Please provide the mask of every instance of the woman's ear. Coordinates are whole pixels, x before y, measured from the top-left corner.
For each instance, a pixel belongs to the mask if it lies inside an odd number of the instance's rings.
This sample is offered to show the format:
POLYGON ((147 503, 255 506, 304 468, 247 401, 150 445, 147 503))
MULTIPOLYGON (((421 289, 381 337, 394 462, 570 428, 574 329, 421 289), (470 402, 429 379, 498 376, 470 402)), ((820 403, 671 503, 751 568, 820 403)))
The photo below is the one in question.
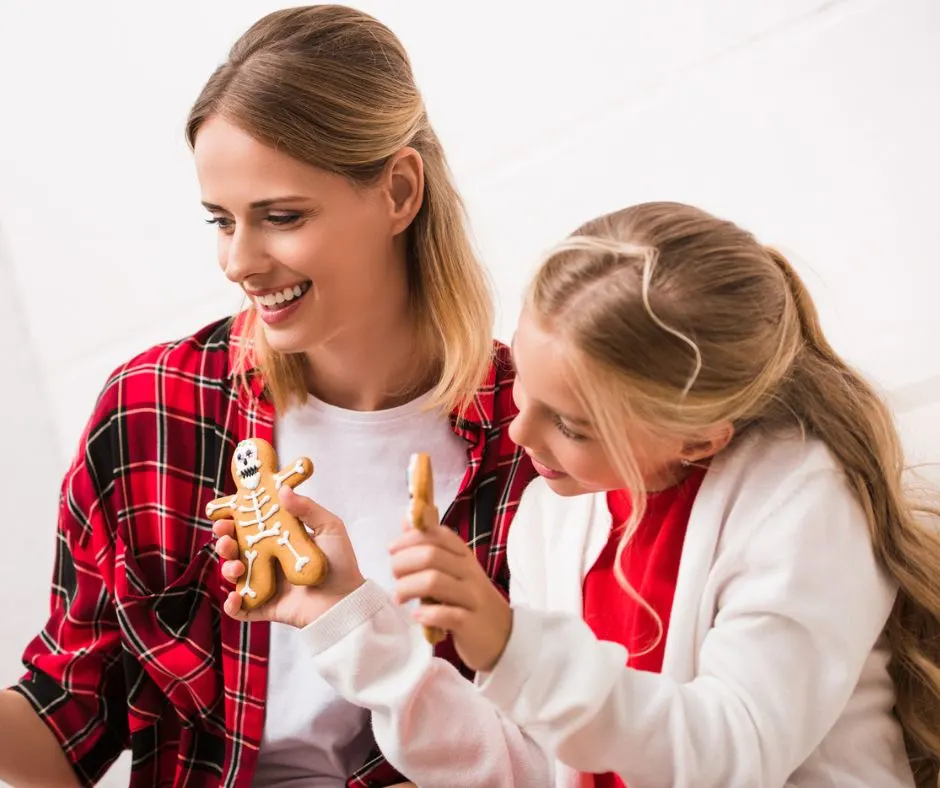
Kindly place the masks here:
POLYGON ((397 235, 408 229, 422 205, 424 194, 424 178, 423 161, 419 153, 411 147, 405 147, 392 156, 387 163, 383 178, 388 202, 393 233, 397 235))
POLYGON ((686 441, 681 449, 680 456, 683 462, 690 464, 708 459, 715 456, 728 446, 734 436, 734 426, 729 422, 722 422, 706 431, 704 435, 695 440, 686 441))

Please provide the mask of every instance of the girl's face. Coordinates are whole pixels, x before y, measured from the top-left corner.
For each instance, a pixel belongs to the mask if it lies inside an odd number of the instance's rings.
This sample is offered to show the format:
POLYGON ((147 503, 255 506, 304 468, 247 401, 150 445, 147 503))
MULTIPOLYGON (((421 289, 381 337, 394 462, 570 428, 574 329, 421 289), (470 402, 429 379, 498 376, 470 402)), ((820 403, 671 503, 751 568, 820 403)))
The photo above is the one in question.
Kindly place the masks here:
MULTIPOLYGON (((264 144, 221 117, 210 117, 199 131, 195 141, 195 161, 204 204, 218 230, 218 261, 226 276, 242 288, 257 308, 269 344, 279 352, 304 352, 361 328, 368 321, 385 320, 401 311, 407 302, 407 280, 400 238, 416 211, 403 218, 401 200, 396 201, 385 177, 373 187, 361 187, 342 177, 301 162, 264 144)), ((417 170, 397 179, 395 187, 402 193, 415 190, 421 178, 420 161, 417 170)))
MULTIPOLYGON (((620 478, 589 417, 583 410, 572 386, 570 369, 564 362, 563 341, 540 326, 529 313, 524 310, 514 337, 513 352, 517 372, 513 394, 519 413, 510 428, 510 437, 530 455, 538 472, 556 493, 565 496, 624 488, 627 482, 620 478)), ((686 457, 685 445, 681 439, 654 434, 639 423, 625 423, 619 436, 633 456, 643 479, 646 490, 650 492, 666 488, 684 476, 682 462, 686 457)))

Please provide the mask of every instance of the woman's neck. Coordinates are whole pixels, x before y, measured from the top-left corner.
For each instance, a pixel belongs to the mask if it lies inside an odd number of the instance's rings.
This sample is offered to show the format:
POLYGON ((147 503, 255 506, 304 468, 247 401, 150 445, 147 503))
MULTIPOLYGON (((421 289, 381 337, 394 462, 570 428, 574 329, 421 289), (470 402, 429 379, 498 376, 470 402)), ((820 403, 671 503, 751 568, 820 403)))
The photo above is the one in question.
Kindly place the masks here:
POLYGON ((414 321, 398 315, 391 321, 371 320, 354 332, 347 332, 308 352, 307 387, 309 392, 322 401, 348 410, 365 411, 381 410, 404 404, 430 389, 435 382, 438 364, 426 353, 419 350, 421 343, 414 321))

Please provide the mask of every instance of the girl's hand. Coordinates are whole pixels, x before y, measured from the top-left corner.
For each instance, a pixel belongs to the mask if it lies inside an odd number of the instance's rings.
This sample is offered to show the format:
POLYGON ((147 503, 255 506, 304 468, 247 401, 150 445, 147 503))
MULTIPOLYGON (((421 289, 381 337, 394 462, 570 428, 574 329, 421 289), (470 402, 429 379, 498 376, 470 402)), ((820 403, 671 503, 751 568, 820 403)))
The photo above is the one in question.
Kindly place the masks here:
POLYGON ((400 605, 414 599, 432 598, 436 604, 423 604, 413 613, 415 620, 426 626, 437 626, 452 633, 459 656, 474 671, 489 671, 497 663, 508 641, 512 626, 512 610, 500 592, 490 581, 472 551, 456 533, 434 522, 425 532, 414 529, 406 522, 406 532, 391 545, 392 568, 396 581, 396 598, 400 605))
MULTIPOLYGON (((270 601, 253 611, 241 611, 241 597, 234 590, 230 592, 223 606, 225 613, 234 618, 245 621, 265 620, 283 623, 302 628, 317 619, 333 606, 364 583, 353 549, 343 522, 333 514, 310 499, 294 492, 291 488, 284 486, 279 492, 280 502, 283 508, 315 532, 316 543, 325 554, 329 563, 325 581, 318 587, 295 586, 288 583, 281 572, 277 572, 277 589, 270 601)), ((238 555, 234 521, 224 520, 213 523, 213 531, 218 538, 214 549, 222 560, 221 570, 223 578, 234 584, 246 570, 238 555)))

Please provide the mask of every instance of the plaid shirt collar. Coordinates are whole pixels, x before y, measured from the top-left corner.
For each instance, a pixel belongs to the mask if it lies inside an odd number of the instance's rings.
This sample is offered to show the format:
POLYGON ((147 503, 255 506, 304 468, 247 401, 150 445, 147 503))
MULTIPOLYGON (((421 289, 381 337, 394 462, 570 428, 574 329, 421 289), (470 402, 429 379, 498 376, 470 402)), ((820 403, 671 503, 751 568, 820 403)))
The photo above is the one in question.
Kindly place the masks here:
MULTIPOLYGON (((256 365, 253 351, 254 339, 246 334, 247 312, 241 312, 233 319, 231 337, 229 347, 229 377, 235 379, 242 376, 247 380, 252 397, 261 413, 267 418, 274 419, 274 413, 266 396, 264 379, 256 365)), ((491 365, 484 383, 474 395, 461 418, 455 410, 451 415, 451 420, 455 433, 474 444, 484 432, 492 428, 495 408, 497 373, 495 366, 491 365)))

